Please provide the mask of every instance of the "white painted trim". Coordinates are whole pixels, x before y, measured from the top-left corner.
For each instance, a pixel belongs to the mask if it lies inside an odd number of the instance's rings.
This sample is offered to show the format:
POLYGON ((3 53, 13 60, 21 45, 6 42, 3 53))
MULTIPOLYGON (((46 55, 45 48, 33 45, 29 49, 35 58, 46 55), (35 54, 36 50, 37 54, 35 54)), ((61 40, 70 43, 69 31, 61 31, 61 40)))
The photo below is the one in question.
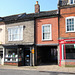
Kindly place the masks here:
POLYGON ((52 25, 51 24, 43 24, 42 27, 42 41, 48 41, 52 40, 52 25), (48 25, 50 26, 50 38, 48 39, 43 39, 43 26, 47 26, 48 25))
MULTIPOLYGON (((17 39, 11 40, 13 39, 9 40, 9 33, 8 36, 8 41, 22 41, 23 39, 23 25, 20 26, 18 26, 8 27, 7 30, 10 29, 18 28, 22 27, 22 39, 17 39)), ((12 36, 11 37, 12 39, 12 36)))
POLYGON ((73 0, 73 4, 71 4, 71 0, 68 0, 68 1, 67 5, 71 5, 75 4, 74 1, 75 0, 73 0))
POLYGON ((3 58, 1 60, 1 65, 4 65, 4 48, 3 47, 1 48, 3 52, 3 58))
POLYGON ((15 26, 7 27, 7 29, 12 28, 23 27, 23 25, 17 25, 19 26, 15 26))
POLYGON ((5 52, 4 54, 5 50, 3 47, 3 66, 4 64, 4 60, 5 54, 4 56, 5 52))
POLYGON ((65 23, 66 33, 69 32, 75 32, 75 16, 69 16, 71 17, 66 17, 65 19, 65 23), (74 18, 74 31, 67 31, 67 19, 72 19, 70 18, 74 18))
POLYGON ((73 4, 71 4, 71 0, 69 0, 70 4, 71 5, 75 4, 74 1, 75 0, 73 0, 73 4))

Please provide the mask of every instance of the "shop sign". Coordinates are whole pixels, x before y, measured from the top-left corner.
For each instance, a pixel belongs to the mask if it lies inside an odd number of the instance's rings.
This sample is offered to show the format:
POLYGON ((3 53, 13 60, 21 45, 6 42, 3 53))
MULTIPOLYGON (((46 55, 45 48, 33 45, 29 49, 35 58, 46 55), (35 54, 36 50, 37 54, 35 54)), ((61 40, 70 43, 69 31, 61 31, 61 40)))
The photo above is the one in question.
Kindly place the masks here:
POLYGON ((31 52, 32 52, 33 55, 34 53, 34 49, 33 48, 31 52))
POLYGON ((75 45, 74 43, 74 47, 75 49, 75 45))

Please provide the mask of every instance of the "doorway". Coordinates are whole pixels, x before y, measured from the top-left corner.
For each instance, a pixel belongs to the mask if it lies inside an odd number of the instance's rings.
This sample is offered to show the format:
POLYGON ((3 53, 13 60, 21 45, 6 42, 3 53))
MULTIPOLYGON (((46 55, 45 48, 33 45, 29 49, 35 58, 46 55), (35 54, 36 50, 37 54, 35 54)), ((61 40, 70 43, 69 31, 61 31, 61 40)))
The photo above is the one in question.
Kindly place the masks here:
POLYGON ((3 51, 0 51, 0 65, 2 65, 3 61, 3 51))
POLYGON ((37 50, 37 61, 38 65, 52 65, 57 64, 57 46, 40 46, 42 47, 38 47, 37 50))
POLYGON ((25 63, 25 66, 30 66, 30 48, 25 48, 24 52, 26 53, 24 54, 25 60, 24 59, 25 63))

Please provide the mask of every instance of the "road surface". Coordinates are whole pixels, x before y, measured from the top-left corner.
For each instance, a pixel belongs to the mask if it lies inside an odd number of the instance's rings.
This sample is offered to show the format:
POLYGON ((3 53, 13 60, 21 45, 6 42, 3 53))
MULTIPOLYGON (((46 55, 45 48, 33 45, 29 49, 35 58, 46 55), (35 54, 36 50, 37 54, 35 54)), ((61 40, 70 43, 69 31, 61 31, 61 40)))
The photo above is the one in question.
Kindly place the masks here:
POLYGON ((0 69, 0 75, 75 75, 74 73, 70 73, 62 72, 56 72, 44 71, 36 71, 24 70, 17 70, 5 69, 0 69))

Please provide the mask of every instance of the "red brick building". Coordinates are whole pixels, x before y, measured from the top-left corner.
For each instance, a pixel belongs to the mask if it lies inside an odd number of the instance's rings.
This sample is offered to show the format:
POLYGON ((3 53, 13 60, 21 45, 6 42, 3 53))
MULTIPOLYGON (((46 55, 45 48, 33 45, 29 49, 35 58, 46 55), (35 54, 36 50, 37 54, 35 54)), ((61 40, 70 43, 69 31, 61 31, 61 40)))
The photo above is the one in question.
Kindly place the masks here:
POLYGON ((62 1, 59 0, 59 15, 60 13, 59 22, 59 41, 60 55, 60 60, 59 64, 60 66, 64 65, 71 66, 73 65, 74 67, 75 63, 75 1, 73 0, 60 0, 62 1))
POLYGON ((49 63, 54 64, 52 63, 56 64, 57 62, 58 56, 57 58, 58 54, 57 56, 58 48, 58 11, 56 10, 44 12, 40 12, 40 10, 36 12, 37 9, 36 8, 37 6, 39 10, 40 8, 40 7, 37 3, 35 6, 35 13, 39 15, 39 17, 37 17, 35 21, 36 27, 35 31, 36 29, 35 33, 36 32, 35 36, 36 34, 36 42, 35 40, 36 44, 36 50, 37 48, 36 53, 36 60, 37 64, 43 64, 41 63, 45 64, 49 64, 47 63, 51 64, 49 63))

